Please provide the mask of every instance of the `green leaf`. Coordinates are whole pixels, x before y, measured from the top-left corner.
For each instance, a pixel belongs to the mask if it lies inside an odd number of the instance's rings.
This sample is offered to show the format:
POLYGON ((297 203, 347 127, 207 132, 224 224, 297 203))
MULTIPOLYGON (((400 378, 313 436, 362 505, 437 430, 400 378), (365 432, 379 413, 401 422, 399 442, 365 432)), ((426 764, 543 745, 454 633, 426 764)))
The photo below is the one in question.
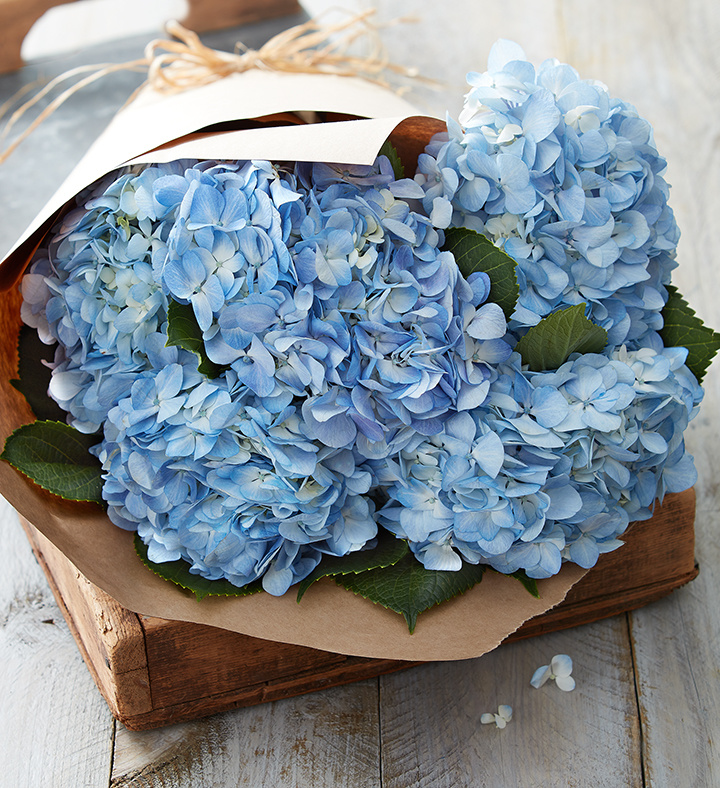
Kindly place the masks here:
POLYGON ((255 581, 243 587, 236 586, 225 579, 209 580, 199 575, 190 573, 190 564, 182 559, 176 561, 160 563, 155 563, 149 560, 147 547, 136 532, 134 540, 135 549, 142 562, 155 574, 191 592, 200 600, 207 596, 247 596, 262 591, 261 581, 255 581))
POLYGON ((473 272, 484 271, 490 279, 491 285, 490 295, 488 300, 498 304, 504 311, 506 319, 509 319, 514 311, 519 293, 519 289, 515 271, 517 263, 513 259, 484 236, 468 228, 452 228, 445 231, 446 240, 444 250, 452 252, 463 277, 468 278, 473 272))
POLYGON ((395 564, 386 568, 374 569, 355 575, 340 576, 335 578, 336 583, 357 594, 403 615, 412 634, 415 628, 418 614, 431 607, 461 594, 481 581, 484 570, 483 566, 464 563, 460 571, 444 571, 428 570, 410 553, 395 564))
POLYGON ((47 345, 41 341, 36 330, 27 326, 22 326, 18 338, 18 355, 19 359, 18 370, 19 379, 9 381, 26 399, 37 419, 52 421, 64 421, 67 415, 53 399, 47 394, 51 377, 51 369, 43 361, 52 362, 55 354, 55 345, 47 345))
POLYGON ((530 328, 525 336, 521 338, 516 347, 522 358, 523 363, 528 365, 532 371, 554 370, 561 366, 572 353, 601 353, 607 342, 607 332, 601 327, 588 320, 584 314, 586 305, 581 303, 553 313, 544 318, 536 325, 530 328))
POLYGON ((393 169, 395 179, 398 180, 405 178, 405 170, 396 148, 393 145, 388 138, 383 144, 378 154, 379 155, 385 155, 389 160, 393 169))
POLYGON ((684 347, 688 349, 687 366, 700 383, 710 363, 720 348, 720 333, 704 325, 702 321, 679 293, 675 287, 668 285, 669 298, 662 312, 664 326, 660 333, 665 347, 684 347))
POLYGON ((524 570, 521 569, 507 576, 512 577, 518 580, 532 596, 539 599, 540 595, 536 579, 529 577, 524 570))
POLYGON ((311 574, 300 583, 298 587, 297 602, 300 602, 304 594, 311 585, 322 577, 349 574, 358 574, 369 570, 391 566, 395 564, 408 554, 409 549, 405 541, 382 529, 378 536, 378 543, 373 549, 356 551, 343 556, 323 556, 321 562, 311 574))
POLYGON ((192 306, 188 304, 183 304, 170 300, 168 308, 168 337, 167 346, 178 346, 195 354, 199 359, 198 371, 207 377, 216 378, 224 369, 210 360, 206 353, 201 330, 197 322, 192 306))
POLYGON ((66 424, 50 421, 38 421, 19 428, 7 439, 4 450, 0 457, 8 462, 43 488, 65 499, 72 500, 102 502, 102 468, 98 459, 89 453, 89 449, 100 441, 100 436, 82 433, 66 424))

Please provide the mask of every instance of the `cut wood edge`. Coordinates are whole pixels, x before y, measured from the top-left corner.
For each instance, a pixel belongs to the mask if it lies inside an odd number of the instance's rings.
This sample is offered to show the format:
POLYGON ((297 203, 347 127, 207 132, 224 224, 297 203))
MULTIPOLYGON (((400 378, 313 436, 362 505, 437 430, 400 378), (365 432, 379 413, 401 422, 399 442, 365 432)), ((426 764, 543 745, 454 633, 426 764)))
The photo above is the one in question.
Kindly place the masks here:
POLYGON ((46 576, 52 592, 94 680, 114 716, 121 719, 148 712, 152 709, 151 691, 148 672, 144 633, 136 614, 125 609, 103 591, 86 579, 60 551, 21 516, 20 520, 34 553, 46 576))

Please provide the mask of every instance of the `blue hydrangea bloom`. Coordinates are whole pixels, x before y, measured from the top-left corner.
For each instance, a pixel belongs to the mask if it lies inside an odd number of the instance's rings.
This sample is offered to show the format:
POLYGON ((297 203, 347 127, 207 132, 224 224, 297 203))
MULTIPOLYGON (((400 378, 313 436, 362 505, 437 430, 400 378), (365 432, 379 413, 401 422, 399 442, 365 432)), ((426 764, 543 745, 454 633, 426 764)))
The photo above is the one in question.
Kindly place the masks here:
POLYGON ((667 201, 668 187, 662 176, 666 165, 654 146, 651 127, 632 106, 611 97, 602 84, 581 79, 571 67, 550 59, 535 70, 518 46, 503 40, 493 47, 488 73, 467 75, 471 87, 458 123, 448 122, 448 132, 438 137, 420 158, 416 180, 425 189, 424 207, 437 227, 466 226, 482 232, 516 259, 520 293, 513 324, 519 327, 532 325, 557 308, 582 302, 589 304, 589 317, 609 331, 611 345, 637 347, 662 325, 660 317, 679 234, 667 201))
POLYGON ((152 561, 187 560, 193 573, 243 586, 258 579, 271 594, 281 594, 313 570, 325 555, 341 556, 373 546, 380 527, 405 540, 427 569, 454 571, 467 562, 541 578, 556 574, 565 560, 590 568, 602 553, 617 548, 630 521, 650 517, 656 498, 692 486, 696 474, 682 436, 703 395, 679 348, 664 348, 659 332, 678 236, 650 127, 632 108, 554 60, 534 69, 516 45, 501 41, 492 51, 488 74, 471 73, 464 111, 420 155, 415 179, 397 179, 384 155, 369 167, 306 163, 182 161, 123 170, 92 186, 60 221, 23 280, 23 319, 56 349, 50 392, 76 428, 99 436, 95 452, 105 468, 104 495, 112 522, 141 535, 152 561), (579 303, 609 334, 603 353, 570 356, 556 371, 532 372, 513 349, 528 328, 558 309, 579 303), (464 226, 483 233, 515 259, 520 295, 510 322, 491 296, 490 278, 480 271, 465 279, 444 243, 444 230, 464 226), (168 308, 173 301, 192 314, 216 378, 200 373, 196 354, 168 343, 168 308))
POLYGON ((95 187, 63 221, 25 279, 25 319, 39 327, 44 340, 59 342, 50 391, 79 430, 104 433, 96 451, 106 472, 104 494, 114 523, 140 532, 152 561, 187 560, 193 572, 243 585, 261 577, 267 590, 278 594, 313 570, 323 554, 341 555, 372 545, 378 526, 372 495, 378 484, 369 460, 393 455, 416 434, 438 434, 455 408, 467 410, 486 400, 494 362, 510 355, 503 312, 487 301, 489 285, 482 276, 466 283, 429 218, 412 210, 406 200, 422 198, 422 189, 412 180, 395 181, 386 158, 373 167, 338 170, 326 164, 304 164, 289 172, 265 162, 211 163, 178 162, 110 176, 95 187), (169 302, 191 306, 208 357, 223 370, 212 380, 200 373, 193 353, 166 345, 169 302))

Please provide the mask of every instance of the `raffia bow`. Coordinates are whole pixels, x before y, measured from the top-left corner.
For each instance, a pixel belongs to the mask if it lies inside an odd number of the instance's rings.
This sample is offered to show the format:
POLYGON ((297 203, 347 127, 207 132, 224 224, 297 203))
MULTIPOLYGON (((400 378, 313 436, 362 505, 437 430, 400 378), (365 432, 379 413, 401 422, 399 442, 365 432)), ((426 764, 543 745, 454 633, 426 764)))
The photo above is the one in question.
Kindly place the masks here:
MULTIPOLYGON (((147 83, 154 89, 162 92, 182 90, 215 81, 234 73, 240 73, 254 68, 299 73, 321 73, 361 77, 390 88, 392 83, 383 76, 389 72, 411 78, 418 78, 417 70, 390 63, 378 33, 379 27, 369 20, 375 11, 370 10, 333 25, 325 26, 315 19, 290 28, 272 38, 258 50, 249 49, 239 42, 234 53, 224 52, 206 47, 195 33, 186 29, 176 22, 167 23, 166 31, 178 40, 155 40, 147 46, 145 53, 149 66, 147 83), (366 55, 353 55, 349 48, 361 38, 372 46, 366 55)), ((411 21, 406 18, 394 22, 411 21)))
MULTIPOLYGON (((75 79, 74 83, 53 99, 38 115, 0 154, 0 165, 46 119, 71 96, 90 84, 110 74, 121 71, 146 72, 147 78, 129 99, 128 103, 146 86, 163 93, 178 92, 197 87, 252 69, 260 69, 298 73, 312 73, 359 77, 402 92, 387 79, 389 75, 432 82, 419 76, 417 70, 390 63, 379 35, 380 26, 371 20, 375 10, 367 10, 335 24, 324 25, 317 19, 290 28, 273 37, 258 50, 253 50, 238 41, 235 52, 224 52, 205 46, 197 34, 172 21, 166 24, 166 32, 175 39, 156 39, 148 44, 143 58, 118 64, 96 64, 69 70, 55 78, 13 112, 0 135, 0 141, 4 141, 29 110, 59 86, 75 79), (367 54, 355 55, 350 48, 359 41, 369 45, 367 54)), ((21 92, 0 107, 0 118, 4 117, 21 96, 21 92)), ((406 17, 389 24, 411 21, 406 17)))

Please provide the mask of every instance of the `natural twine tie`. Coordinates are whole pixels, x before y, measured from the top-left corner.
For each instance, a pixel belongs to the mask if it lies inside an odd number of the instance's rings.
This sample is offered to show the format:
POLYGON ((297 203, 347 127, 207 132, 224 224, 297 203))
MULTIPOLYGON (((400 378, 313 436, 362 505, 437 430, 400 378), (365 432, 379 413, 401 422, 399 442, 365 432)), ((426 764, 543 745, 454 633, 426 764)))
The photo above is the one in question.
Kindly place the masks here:
MULTIPOLYGON (((389 88, 393 87, 386 75, 427 80, 419 77, 417 70, 390 63, 379 35, 380 26, 369 19, 375 12, 371 9, 334 24, 324 25, 317 19, 290 28, 272 38, 258 50, 253 50, 238 41, 235 52, 224 52, 204 46, 197 34, 172 21, 167 23, 165 31, 176 39, 157 39, 148 44, 143 58, 118 64, 95 64, 72 69, 56 77, 14 111, 7 121, 0 137, 2 143, 28 111, 59 86, 73 80, 77 80, 51 101, 38 115, 0 154, 0 165, 46 119, 71 96, 94 82, 112 73, 123 71, 146 72, 147 78, 129 99, 128 104, 145 86, 162 93, 178 92, 208 84, 234 74, 256 69, 295 73, 328 74, 359 77, 389 88), (369 46, 366 55, 353 55, 349 49, 360 40, 369 46)), ((0 107, 1 120, 27 91, 27 87, 0 107)), ((395 20, 389 24, 411 21, 405 18, 395 20)))

